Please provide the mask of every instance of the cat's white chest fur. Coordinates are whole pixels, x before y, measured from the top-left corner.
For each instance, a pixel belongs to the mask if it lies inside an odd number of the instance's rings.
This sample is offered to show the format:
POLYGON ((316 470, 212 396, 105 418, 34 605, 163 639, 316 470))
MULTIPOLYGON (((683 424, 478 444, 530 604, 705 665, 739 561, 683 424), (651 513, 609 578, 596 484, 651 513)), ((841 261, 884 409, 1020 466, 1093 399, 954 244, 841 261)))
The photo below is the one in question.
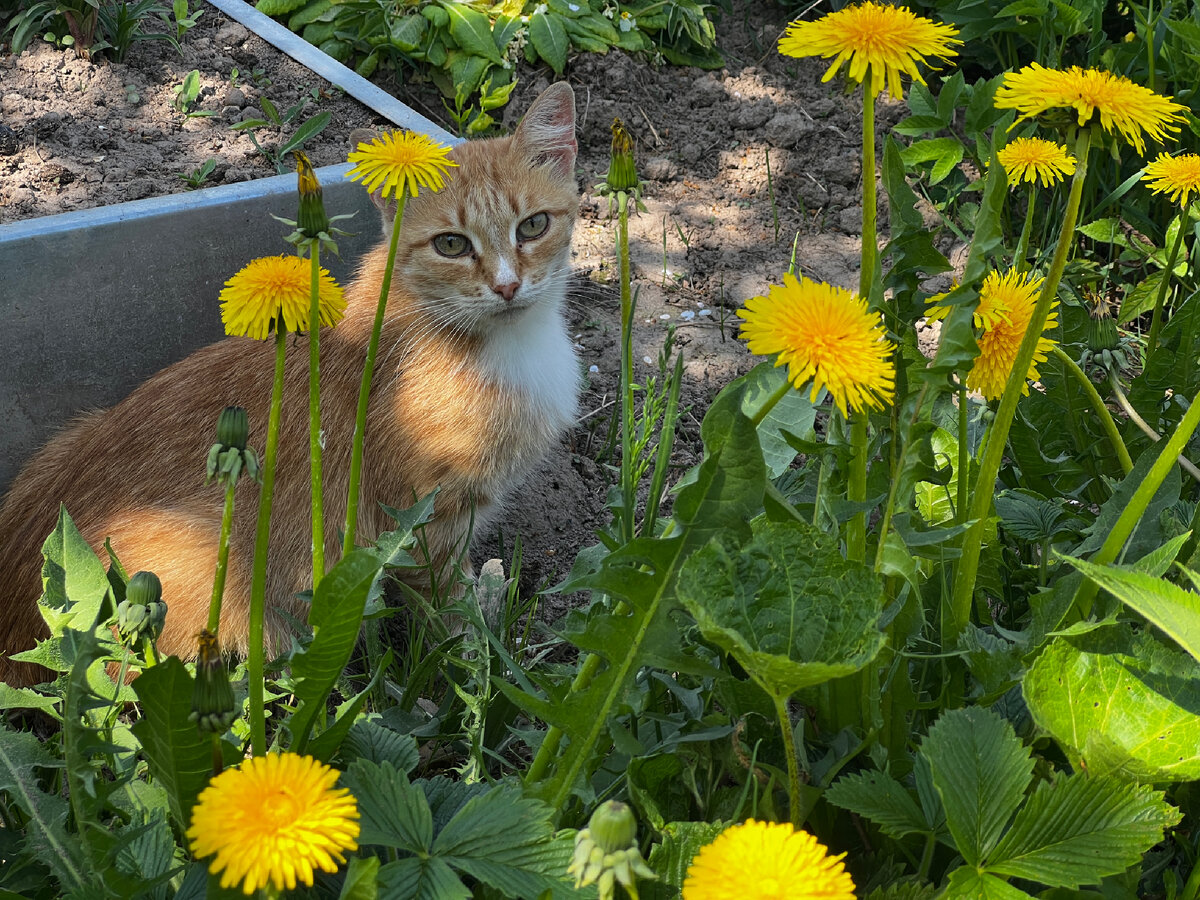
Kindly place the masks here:
POLYGON ((578 361, 569 336, 560 303, 541 302, 500 323, 487 335, 482 354, 482 367, 488 375, 512 390, 534 409, 535 413, 551 432, 560 432, 572 424, 576 416, 580 379, 578 361))

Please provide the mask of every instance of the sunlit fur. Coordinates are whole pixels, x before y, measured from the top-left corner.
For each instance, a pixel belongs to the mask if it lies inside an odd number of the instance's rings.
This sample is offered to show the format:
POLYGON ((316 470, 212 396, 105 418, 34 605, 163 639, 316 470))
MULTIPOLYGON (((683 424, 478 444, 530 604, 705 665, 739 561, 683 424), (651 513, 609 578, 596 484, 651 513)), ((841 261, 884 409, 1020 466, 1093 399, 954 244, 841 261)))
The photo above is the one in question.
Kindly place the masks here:
MULTIPOLYGON (((425 531, 435 569, 460 556, 469 524, 478 528, 562 436, 575 417, 580 374, 563 318, 571 235, 577 209, 573 93, 564 83, 543 92, 512 136, 460 145, 451 155, 459 164, 441 193, 422 191, 406 210, 368 410, 358 536, 367 543, 390 524, 379 503, 401 508, 439 486, 434 521, 425 531), (468 236, 475 251, 452 259, 437 254, 431 239, 446 232, 468 236), (549 228, 536 239, 517 241, 516 226, 540 211, 549 214, 549 228)), ((195 653, 195 636, 207 620, 224 492, 204 482, 204 464, 221 408, 234 403, 249 409, 252 445, 263 446, 274 363, 273 343, 230 338, 205 348, 157 374, 110 411, 85 415, 36 455, 20 473, 0 511, 0 652, 29 649, 45 631, 37 607, 42 544, 63 502, 89 544, 101 551, 106 537, 129 572, 149 569, 159 575, 169 610, 159 650, 187 658, 195 653)), ((306 339, 289 341, 267 581, 269 653, 287 647, 287 628, 279 610, 304 615, 293 594, 312 585, 306 339)), ((327 560, 336 561, 345 508, 351 441, 360 379, 386 258, 386 246, 368 254, 347 293, 347 317, 320 337, 327 560)), ((220 629, 223 647, 244 655, 247 647, 247 613, 258 491, 244 479, 237 491, 235 521, 220 629)), ((27 684, 45 671, 0 660, 0 680, 27 684)))

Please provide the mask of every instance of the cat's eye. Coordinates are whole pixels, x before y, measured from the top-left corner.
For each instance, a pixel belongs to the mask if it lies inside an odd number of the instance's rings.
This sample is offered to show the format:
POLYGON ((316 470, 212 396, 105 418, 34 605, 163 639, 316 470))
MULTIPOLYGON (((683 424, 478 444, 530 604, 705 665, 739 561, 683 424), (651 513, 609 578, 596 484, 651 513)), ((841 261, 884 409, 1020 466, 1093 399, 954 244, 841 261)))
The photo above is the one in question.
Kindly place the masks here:
POLYGON ((518 239, 523 241, 538 238, 545 233, 549 225, 549 217, 547 213, 541 212, 533 215, 519 223, 516 230, 518 239))
POLYGON ((435 249, 440 255, 450 258, 462 257, 472 249, 471 241, 463 235, 455 233, 444 233, 434 237, 432 242, 435 249))

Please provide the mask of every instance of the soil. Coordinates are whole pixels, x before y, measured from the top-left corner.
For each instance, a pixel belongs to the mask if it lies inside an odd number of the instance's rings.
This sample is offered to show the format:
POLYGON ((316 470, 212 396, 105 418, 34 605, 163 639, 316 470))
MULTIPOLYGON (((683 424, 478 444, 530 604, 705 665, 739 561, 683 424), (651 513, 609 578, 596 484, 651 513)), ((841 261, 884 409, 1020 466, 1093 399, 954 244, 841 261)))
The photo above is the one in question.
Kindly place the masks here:
MULTIPOLYGON (((581 204, 572 260, 578 276, 570 310, 573 333, 587 376, 578 428, 515 499, 499 528, 476 541, 476 563, 494 555, 509 560, 516 535, 523 543, 522 580, 527 587, 554 581, 608 519, 605 501, 614 462, 604 456, 618 385, 620 318, 608 201, 591 190, 606 173, 613 117, 620 117, 635 136, 646 210, 630 222, 631 255, 638 300, 634 341, 637 381, 653 373, 665 339, 671 331, 685 358, 684 409, 673 461, 677 476, 700 459, 699 421, 716 391, 756 363, 737 339, 737 307, 781 278, 795 246, 796 269, 812 278, 856 288, 861 226, 860 97, 820 81, 825 64, 784 58, 773 49, 788 20, 785 8, 759 0, 735 0, 733 14, 718 19, 718 44, 728 63, 720 72, 661 66, 618 52, 575 56, 566 73, 577 97, 581 204)), ((305 101, 302 119, 322 109, 332 112, 331 125, 305 149, 316 166, 344 161, 351 129, 387 123, 211 7, 177 52, 161 41, 135 44, 124 63, 93 63, 41 42, 18 57, 0 55, 0 223, 181 191, 187 174, 211 158, 217 162, 207 184, 229 183, 275 174, 274 167, 232 123, 260 115, 264 96, 281 111, 305 101), (214 115, 186 117, 174 104, 174 88, 192 69, 199 70, 202 88, 191 109, 214 115)), ((525 67, 503 120, 509 128, 550 80, 549 70, 525 67)), ((431 86, 382 84, 407 104, 450 129, 431 86)), ((881 133, 901 117, 901 104, 882 99, 876 115, 881 133)), ((278 136, 266 130, 259 141, 269 151, 278 136)), ((881 233, 886 230, 886 207, 880 207, 881 233)))

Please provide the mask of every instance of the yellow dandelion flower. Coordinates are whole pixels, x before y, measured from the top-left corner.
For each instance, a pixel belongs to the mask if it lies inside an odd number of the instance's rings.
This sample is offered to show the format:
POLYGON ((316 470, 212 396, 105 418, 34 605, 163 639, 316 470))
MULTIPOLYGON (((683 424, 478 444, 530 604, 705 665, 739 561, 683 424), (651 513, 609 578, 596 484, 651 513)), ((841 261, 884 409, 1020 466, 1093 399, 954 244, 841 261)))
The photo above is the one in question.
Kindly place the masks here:
POLYGON ((1147 182, 1153 193, 1164 193, 1169 195, 1172 201, 1186 207, 1192 194, 1200 192, 1200 155, 1192 154, 1173 156, 1163 153, 1154 161, 1146 165, 1142 181, 1147 182))
MULTIPOLYGON (((311 302, 311 262, 295 256, 262 257, 252 261, 227 281, 220 295, 222 321, 228 335, 250 337, 257 340, 266 339, 281 318, 285 331, 308 331, 311 302)), ((346 305, 342 290, 322 266, 318 286, 320 325, 333 326, 343 317, 346 305)))
POLYGON ((443 188, 446 169, 459 165, 446 157, 451 148, 437 142, 425 135, 409 131, 394 131, 366 143, 359 143, 355 151, 349 154, 348 161, 356 164, 347 175, 352 180, 361 181, 370 193, 381 187, 381 196, 386 198, 406 190, 410 196, 417 196, 420 185, 435 192, 443 188))
MULTIPOLYGON (((977 338, 979 353, 967 377, 967 387, 980 393, 989 400, 998 399, 1002 394, 1033 312, 1043 282, 1043 278, 1013 270, 1003 275, 994 271, 984 279, 973 321, 975 326, 981 330, 977 338)), ((1022 388, 1022 395, 1028 395, 1028 383, 1039 379, 1038 365, 1044 362, 1056 341, 1045 337, 1040 337, 1022 388)), ((943 295, 938 295, 926 301, 932 305, 927 314, 929 320, 944 319, 950 308, 937 305, 943 295)), ((1053 305, 1042 331, 1048 331, 1058 326, 1053 305)))
POLYGON ((701 849, 689 866, 682 889, 683 900, 803 900, 810 897, 825 900, 854 900, 854 884, 842 861, 844 855, 830 856, 827 849, 810 833, 795 830, 790 824, 776 824, 750 820, 727 829, 712 842, 701 849))
POLYGON ((1039 138, 1015 138, 997 153, 999 161, 1013 184, 1023 181, 1033 183, 1040 180, 1043 186, 1050 187, 1067 176, 1074 174, 1076 167, 1076 159, 1057 143, 1039 138))
POLYGON ((209 869, 212 874, 221 873, 221 888, 238 886, 248 895, 272 883, 276 890, 293 889, 300 883, 311 887, 316 869, 333 873, 345 859, 345 852, 355 850, 360 829, 356 800, 347 789, 334 788, 339 772, 310 757, 287 753, 253 757, 213 778, 198 798, 187 834, 193 854, 200 859, 215 854, 209 869))
POLYGON ((1118 131, 1141 155, 1146 150, 1142 132, 1159 141, 1179 130, 1185 107, 1122 76, 1098 69, 1083 69, 1075 65, 1067 70, 1053 70, 1034 63, 1015 73, 1007 73, 994 101, 996 108, 1011 108, 1020 111, 1018 122, 1055 108, 1074 108, 1078 114, 1078 124, 1082 126, 1097 117, 1102 126, 1109 134, 1118 131))
POLYGON ((908 9, 869 1, 829 13, 814 21, 790 23, 777 48, 781 54, 794 57, 820 56, 824 58, 835 57, 821 80, 827 81, 848 61, 848 76, 855 81, 863 84, 869 72, 870 82, 867 88, 872 97, 879 94, 886 84, 890 94, 897 99, 903 98, 901 72, 925 84, 916 64, 933 57, 945 60, 959 52, 950 45, 963 43, 956 39, 957 29, 916 15, 908 9))
POLYGON ((894 394, 895 366, 890 358, 895 346, 887 340, 879 312, 869 313, 866 302, 848 290, 788 274, 784 274, 784 285, 771 285, 768 296, 750 298, 737 314, 743 321, 740 331, 751 352, 760 355, 778 354, 775 365, 788 364, 788 378, 797 388, 812 379, 811 396, 814 400, 822 387, 828 389, 841 413, 848 416, 848 410, 882 409, 894 394))

